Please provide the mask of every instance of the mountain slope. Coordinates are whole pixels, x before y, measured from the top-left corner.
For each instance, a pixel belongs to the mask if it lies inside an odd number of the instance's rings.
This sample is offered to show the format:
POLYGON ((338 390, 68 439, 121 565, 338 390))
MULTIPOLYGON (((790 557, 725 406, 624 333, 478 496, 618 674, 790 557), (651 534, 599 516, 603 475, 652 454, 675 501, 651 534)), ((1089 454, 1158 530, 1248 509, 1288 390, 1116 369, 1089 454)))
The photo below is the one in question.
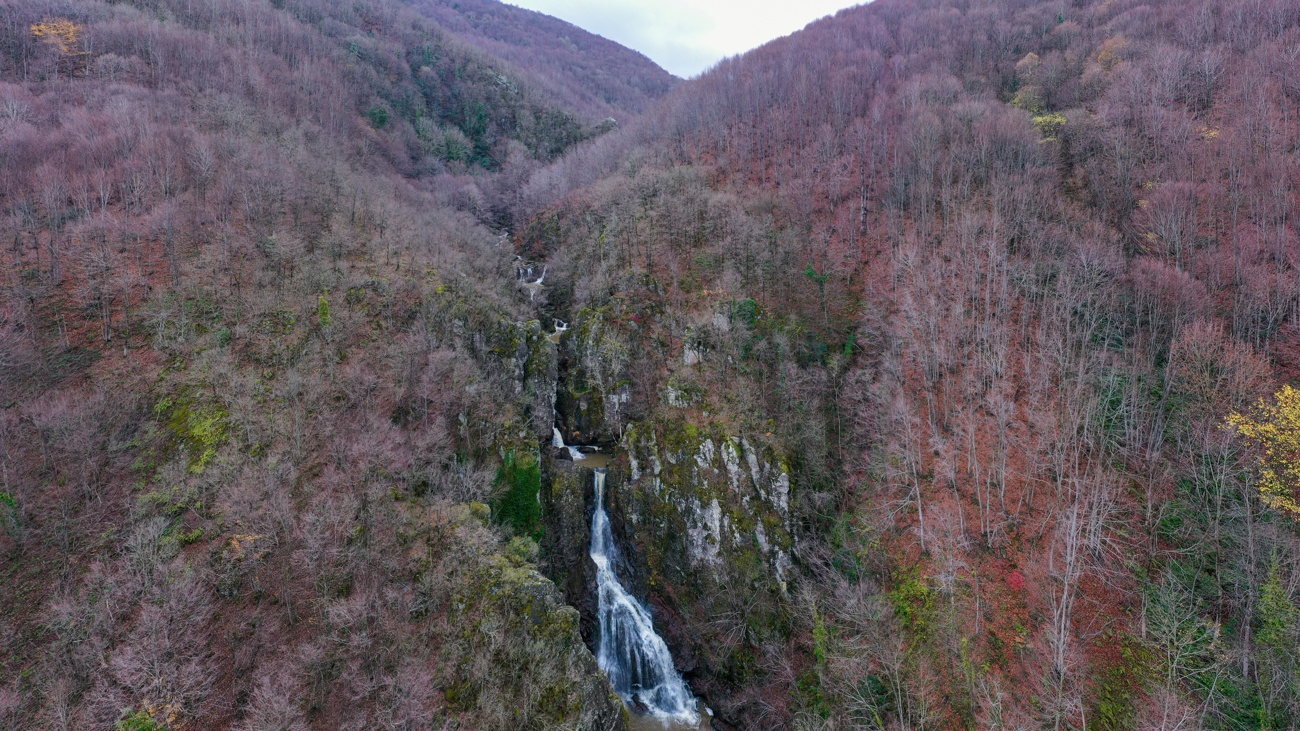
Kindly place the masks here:
POLYGON ((421 0, 414 4, 455 36, 524 68, 538 69, 539 83, 576 108, 593 114, 623 119, 643 112, 676 85, 677 80, 643 55, 553 17, 514 6, 487 0, 421 0))
POLYGON ((465 210, 496 169, 548 160, 599 128, 511 72, 512 64, 450 38, 430 20, 396 3, 16 2, 0 13, 0 208, 4 211, 0 321, 0 605, 0 724, 7 728, 446 728, 621 728, 624 710, 579 636, 579 617, 535 569, 536 454, 549 430, 554 354, 513 280, 509 246, 465 210), (469 203, 453 209, 434 189, 467 185, 469 203))
POLYGON ((719 713, 719 726, 816 728, 1035 727, 1173 728, 1188 719, 1215 729, 1293 723, 1300 710, 1295 684, 1297 534, 1289 518, 1263 503, 1254 486, 1255 451, 1223 425, 1296 372, 1296 221, 1299 10, 1287 2, 896 2, 877 0, 744 55, 681 87, 633 128, 576 150, 523 188, 523 205, 538 208, 520 247, 552 262, 551 312, 581 328, 566 350, 573 399, 560 398, 569 427, 625 446, 623 517, 649 594, 694 685, 719 713))
MULTIPOLYGON (((1271 394, 1300 368, 1296 193, 1300 180, 1300 8, 1283 0, 1208 1, 875 0, 723 64, 610 131, 599 104, 635 111, 658 86, 609 86, 589 66, 564 74, 553 66, 570 51, 494 45, 561 32, 544 19, 495 6, 333 2, 29 2, 0 12, 0 508, 0 638, 0 724, 22 728, 622 728, 628 718, 587 648, 594 638, 591 475, 551 440, 598 446, 610 458, 606 485, 620 581, 648 604, 682 674, 726 728, 1292 728, 1300 718, 1300 538, 1284 504, 1258 486, 1258 448, 1224 424, 1271 394)), ((648 80, 658 77, 630 53, 615 52, 648 80)))

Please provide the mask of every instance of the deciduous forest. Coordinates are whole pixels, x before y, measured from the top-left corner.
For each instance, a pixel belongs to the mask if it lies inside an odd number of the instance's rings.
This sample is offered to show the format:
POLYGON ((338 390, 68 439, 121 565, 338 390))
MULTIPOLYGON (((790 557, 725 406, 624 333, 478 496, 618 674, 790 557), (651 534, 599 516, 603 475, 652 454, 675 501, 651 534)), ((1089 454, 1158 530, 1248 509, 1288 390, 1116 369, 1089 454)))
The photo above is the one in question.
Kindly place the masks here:
POLYGON ((1105 731, 1291 729, 1300 723, 1300 333, 1300 4, 1276 0, 875 0, 679 81, 638 54, 551 18, 485 0, 130 0, 0 0, 0 727, 43 729, 299 731, 309 729, 626 729, 644 711, 603 663, 609 576, 643 606, 712 729, 1101 729, 1105 731))

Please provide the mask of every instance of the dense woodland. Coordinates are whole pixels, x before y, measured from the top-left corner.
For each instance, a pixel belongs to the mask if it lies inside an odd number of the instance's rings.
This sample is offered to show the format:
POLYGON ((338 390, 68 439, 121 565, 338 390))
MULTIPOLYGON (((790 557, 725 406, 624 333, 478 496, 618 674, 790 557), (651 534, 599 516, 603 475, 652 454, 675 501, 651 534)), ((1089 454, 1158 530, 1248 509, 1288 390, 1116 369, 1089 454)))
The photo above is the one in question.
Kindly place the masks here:
MULTIPOLYGON (((1300 6, 1285 0, 882 0, 842 12, 679 84, 628 51, 624 87, 557 65, 575 51, 506 52, 536 22, 511 11, 391 2, 6 1, 0 8, 0 607, 0 726, 67 729, 606 728, 623 722, 596 709, 609 700, 574 618, 548 580, 564 560, 545 481, 569 469, 547 451, 554 407, 570 433, 629 448, 611 470, 626 470, 647 431, 672 444, 706 432, 737 436, 789 472, 788 503, 757 541, 788 533, 791 565, 770 569, 729 552, 698 574, 662 570, 652 543, 669 536, 620 522, 621 537, 644 548, 639 586, 720 729, 1290 729, 1300 727, 1300 540, 1294 516, 1296 405, 1267 408, 1300 368, 1300 6), (1291 445, 1264 452, 1253 419, 1280 421, 1291 445), (548 267, 544 290, 517 287, 517 257, 548 267), (554 317, 574 323, 557 348, 544 345, 554 317)), ((699 508, 679 499, 661 511, 692 526, 699 508)), ((584 39, 578 54, 615 50, 584 39)))
POLYGON ((506 544, 487 513, 502 448, 533 439, 511 365, 473 356, 478 332, 530 319, 511 283, 511 246, 497 227, 510 186, 581 139, 608 131, 604 112, 567 106, 526 70, 452 37, 415 10, 396 3, 14 2, 0 10, 0 206, 5 211, 0 332, 0 488, 3 516, 0 647, 0 725, 9 728, 442 728, 464 713, 473 728, 512 728, 546 719, 576 723, 609 698, 583 698, 596 669, 573 624, 531 566, 536 544, 506 544))
POLYGON ((727 301, 746 327, 725 329, 697 317, 692 335, 723 356, 678 371, 700 384, 710 413, 764 430, 764 419, 795 459, 803 534, 798 553, 808 578, 797 600, 807 664, 789 663, 787 650, 766 668, 797 687, 786 707, 766 710, 806 727, 1292 728, 1298 717, 1295 523, 1259 500, 1254 456, 1224 421, 1295 376, 1297 363, 1297 116, 1300 7, 1284 2, 1139 3, 887 2, 881 0, 724 63, 657 109, 631 134, 598 142, 536 176, 523 205, 549 206, 525 243, 570 259, 587 283, 574 295, 587 301, 663 299, 671 312, 707 312, 727 301), (553 189, 575 192, 549 204, 553 189))

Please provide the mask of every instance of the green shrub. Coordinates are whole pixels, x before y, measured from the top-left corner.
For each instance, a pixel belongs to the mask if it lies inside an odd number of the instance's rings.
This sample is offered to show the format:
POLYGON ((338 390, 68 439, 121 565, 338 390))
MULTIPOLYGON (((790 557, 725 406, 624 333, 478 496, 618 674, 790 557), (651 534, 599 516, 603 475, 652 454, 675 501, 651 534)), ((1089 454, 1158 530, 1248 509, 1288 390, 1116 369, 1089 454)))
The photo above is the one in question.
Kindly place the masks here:
POLYGON ((156 719, 148 712, 144 710, 131 711, 128 709, 116 723, 114 727, 116 731, 168 731, 169 725, 156 719))
POLYGON ((6 491, 0 491, 0 528, 9 533, 16 531, 19 526, 19 505, 17 499, 10 493, 6 491))
POLYGON ((530 453, 521 458, 512 451, 507 453, 497 473, 496 482, 501 492, 493 511, 497 523, 511 527, 516 535, 540 538, 541 507, 539 497, 541 482, 540 467, 536 456, 530 453))
POLYGON ((1039 87, 1031 85, 1021 88, 1017 93, 1011 102, 1012 106, 1022 109, 1028 112, 1033 116, 1043 115, 1045 108, 1045 104, 1039 87))
POLYGON ((929 628, 929 623, 933 610, 933 592, 923 578, 909 576, 888 594, 896 615, 905 629, 917 636, 924 636, 929 628))
POLYGON ((1098 682, 1095 708, 1093 714, 1098 728, 1104 731, 1128 731, 1136 727, 1138 704, 1150 682, 1152 670, 1157 659, 1134 638, 1125 638, 1120 646, 1119 661, 1101 667, 1097 677, 1098 682))
POLYGON ((332 315, 329 301, 326 294, 322 294, 318 296, 317 311, 317 317, 319 325, 323 329, 328 329, 332 323, 332 315))
POLYGON ((154 408, 155 415, 164 421, 176 443, 187 451, 189 456, 188 467, 191 473, 197 474, 202 472, 216 455, 217 450, 228 438, 228 414, 220 404, 197 400, 186 395, 164 398, 154 408))
POLYGON ((825 666, 827 659, 827 648, 830 637, 823 619, 814 604, 812 609, 814 622, 812 634, 813 636, 813 651, 816 662, 819 669, 825 666))
POLYGON ((831 711, 831 705, 824 691, 818 674, 811 669, 808 669, 796 676, 795 683, 795 694, 801 706, 809 712, 813 713, 823 719, 829 718, 831 711))
POLYGON ((755 299, 745 298, 736 300, 731 303, 731 313, 732 319, 743 323, 747 328, 752 329, 756 326, 759 314, 759 307, 755 299))

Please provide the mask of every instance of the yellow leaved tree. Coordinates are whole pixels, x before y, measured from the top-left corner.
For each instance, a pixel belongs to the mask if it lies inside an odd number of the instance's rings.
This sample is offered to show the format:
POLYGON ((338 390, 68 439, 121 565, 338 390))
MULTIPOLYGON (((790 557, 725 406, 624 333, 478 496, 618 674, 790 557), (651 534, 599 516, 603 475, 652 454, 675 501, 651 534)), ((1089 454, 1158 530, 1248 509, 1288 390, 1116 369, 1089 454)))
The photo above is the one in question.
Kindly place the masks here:
POLYGON ((80 48, 80 44, 83 26, 64 18, 56 18, 47 20, 31 25, 30 29, 34 37, 38 38, 55 47, 64 55, 81 55, 85 53, 80 48))
POLYGON ((1228 416, 1227 423, 1259 449, 1259 491, 1264 502, 1300 521, 1300 501, 1296 498, 1300 489, 1300 391, 1288 385, 1275 394, 1273 403, 1262 400, 1246 414, 1234 412, 1228 416))
POLYGON ((83 48, 84 26, 65 18, 52 18, 31 25, 30 30, 33 36, 58 52, 55 68, 56 72, 74 75, 85 72, 89 61, 90 53, 83 48))

